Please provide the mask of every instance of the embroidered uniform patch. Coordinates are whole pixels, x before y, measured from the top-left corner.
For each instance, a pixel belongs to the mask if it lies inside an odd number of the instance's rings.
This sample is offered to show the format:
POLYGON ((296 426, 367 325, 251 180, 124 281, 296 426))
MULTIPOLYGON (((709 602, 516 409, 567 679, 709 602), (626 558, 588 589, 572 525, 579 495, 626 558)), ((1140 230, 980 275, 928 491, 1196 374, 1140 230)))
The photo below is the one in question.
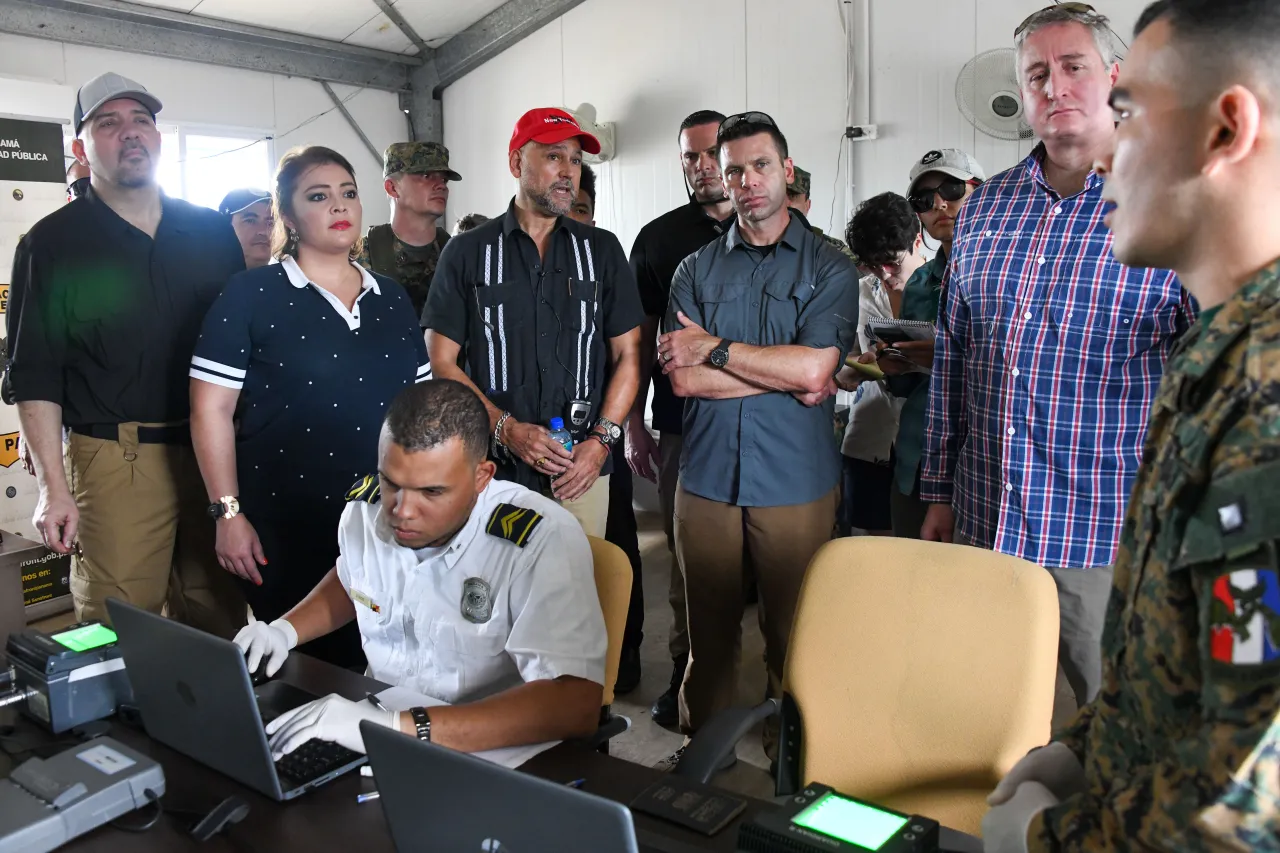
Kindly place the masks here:
POLYGON ((370 503, 377 503, 380 498, 380 484, 376 475, 366 475, 349 489, 346 495, 346 501, 364 501, 370 503))
POLYGON ((486 533, 507 540, 522 548, 526 546, 531 535, 543 518, 540 514, 530 509, 509 504, 502 503, 495 508, 486 527, 486 533))
POLYGON ((1209 628, 1212 659, 1220 663, 1245 666, 1262 664, 1280 660, 1280 580, 1273 569, 1248 569, 1233 571, 1218 578, 1214 584, 1209 628))

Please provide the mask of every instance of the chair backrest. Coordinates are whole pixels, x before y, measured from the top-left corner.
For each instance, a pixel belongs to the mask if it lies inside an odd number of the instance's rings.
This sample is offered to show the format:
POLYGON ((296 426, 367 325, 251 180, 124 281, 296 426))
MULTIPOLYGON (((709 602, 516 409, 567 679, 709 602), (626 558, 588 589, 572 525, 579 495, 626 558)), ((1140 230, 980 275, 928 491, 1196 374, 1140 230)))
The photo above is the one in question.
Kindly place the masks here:
POLYGON ((908 813, 923 814, 953 828, 977 833, 986 810, 985 796, 1022 755, 1049 740, 1057 670, 1058 608, 1056 585, 1047 571, 1029 562, 972 547, 877 537, 856 537, 829 542, 812 559, 801 591, 786 662, 785 687, 798 706, 802 730, 801 781, 828 784, 844 792, 908 813))
POLYGON ((613 699, 629 605, 632 581, 632 571, 630 563, 623 551, 615 545, 604 540, 588 536, 592 552, 595 581, 607 632, 608 640, 603 705, 611 705, 613 699))

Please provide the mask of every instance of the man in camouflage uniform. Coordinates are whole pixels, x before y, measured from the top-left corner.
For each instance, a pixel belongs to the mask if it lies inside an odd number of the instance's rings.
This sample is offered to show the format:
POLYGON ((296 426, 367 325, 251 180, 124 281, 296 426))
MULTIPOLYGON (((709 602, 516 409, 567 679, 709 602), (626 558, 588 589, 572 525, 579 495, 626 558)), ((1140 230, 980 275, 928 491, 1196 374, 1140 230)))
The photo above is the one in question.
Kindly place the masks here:
POLYGON ((1142 465, 1125 521, 1103 640, 1102 691, 1051 744, 1024 757, 989 798, 994 807, 983 822, 984 849, 997 853, 1032 850, 1074 851, 1259 849, 1255 840, 1274 844, 1280 783, 1273 743, 1256 753, 1280 707, 1280 259, 1280 101, 1280 68, 1272 59, 1280 45, 1280 5, 1271 0, 1162 0, 1147 8, 1111 99, 1119 124, 1112 150, 1094 164, 1116 209, 1109 215, 1115 258, 1130 266, 1172 268, 1204 310, 1171 357, 1151 414, 1142 465))
POLYGON ((1260 743, 1216 802, 1200 816, 1200 829, 1212 839, 1212 849, 1245 853, 1280 853, 1280 724, 1278 716, 1260 743))
POLYGON ((811 207, 811 174, 797 166, 793 167, 794 179, 788 186, 787 191, 788 206, 801 215, 811 230, 822 239, 839 250, 851 260, 857 263, 857 259, 845 242, 839 239, 827 235, 820 229, 808 222, 807 218, 811 207))
POLYGON ((440 254, 449 237, 447 230, 436 226, 445 213, 449 193, 448 181, 461 181, 461 176, 449 168, 449 152, 444 146, 433 142, 403 142, 390 144, 384 152, 384 188, 391 202, 391 223, 369 227, 357 262, 371 271, 388 276, 402 285, 408 293, 416 312, 421 317, 440 254))

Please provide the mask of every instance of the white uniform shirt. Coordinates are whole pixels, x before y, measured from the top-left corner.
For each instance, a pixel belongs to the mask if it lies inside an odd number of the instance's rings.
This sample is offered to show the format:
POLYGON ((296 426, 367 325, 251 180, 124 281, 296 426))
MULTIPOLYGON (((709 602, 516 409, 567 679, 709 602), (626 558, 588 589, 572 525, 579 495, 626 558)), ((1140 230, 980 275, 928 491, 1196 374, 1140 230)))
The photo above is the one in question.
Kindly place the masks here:
POLYGON ((338 575, 354 604, 371 677, 454 704, 474 701, 526 682, 572 676, 603 684, 607 636, 595 584, 590 546, 575 517, 554 502, 513 482, 492 481, 481 495, 462 531, 445 547, 414 550, 397 544, 379 504, 356 499, 347 505, 340 521, 338 575), (529 510, 542 517, 519 545, 487 530, 502 531, 505 518, 513 538, 518 538, 530 519, 529 510), (500 503, 527 509, 525 514, 510 519, 515 509, 489 524, 500 503), (470 616, 464 615, 464 589, 470 616))
MULTIPOLYGON (((869 462, 883 463, 888 461, 898 428, 899 415, 905 399, 895 398, 879 381, 863 381, 855 392, 839 392, 844 396, 837 401, 850 406, 849 420, 842 443, 842 455, 869 462)), ((865 330, 871 318, 893 319, 893 315, 887 289, 875 276, 866 276, 860 280, 859 326, 857 332, 861 352, 871 351, 872 347, 865 330)))

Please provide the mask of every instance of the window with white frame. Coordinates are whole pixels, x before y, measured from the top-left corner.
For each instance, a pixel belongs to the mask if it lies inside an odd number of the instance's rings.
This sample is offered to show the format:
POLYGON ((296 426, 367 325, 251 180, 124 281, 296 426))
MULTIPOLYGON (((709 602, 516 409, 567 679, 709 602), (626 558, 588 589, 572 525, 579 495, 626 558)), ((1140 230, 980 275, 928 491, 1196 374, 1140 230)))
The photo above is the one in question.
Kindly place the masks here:
POLYGON ((273 155, 271 141, 263 138, 268 134, 249 131, 231 131, 183 126, 159 125, 162 135, 162 154, 157 176, 166 193, 198 205, 216 208, 225 194, 233 189, 247 187, 270 190, 273 171, 273 155))

